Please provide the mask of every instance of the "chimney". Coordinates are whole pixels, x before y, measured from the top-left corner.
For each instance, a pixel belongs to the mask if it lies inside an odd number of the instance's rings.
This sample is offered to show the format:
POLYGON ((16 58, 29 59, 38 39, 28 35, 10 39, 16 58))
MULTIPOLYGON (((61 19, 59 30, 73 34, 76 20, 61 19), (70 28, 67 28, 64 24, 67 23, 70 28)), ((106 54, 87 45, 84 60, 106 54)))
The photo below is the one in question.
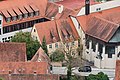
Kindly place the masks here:
POLYGON ((64 6, 62 5, 61 4, 58 8, 58 12, 60 13, 64 12, 63 11, 64 6))
POLYGON ((90 0, 85 0, 85 15, 89 15, 90 13, 90 0))

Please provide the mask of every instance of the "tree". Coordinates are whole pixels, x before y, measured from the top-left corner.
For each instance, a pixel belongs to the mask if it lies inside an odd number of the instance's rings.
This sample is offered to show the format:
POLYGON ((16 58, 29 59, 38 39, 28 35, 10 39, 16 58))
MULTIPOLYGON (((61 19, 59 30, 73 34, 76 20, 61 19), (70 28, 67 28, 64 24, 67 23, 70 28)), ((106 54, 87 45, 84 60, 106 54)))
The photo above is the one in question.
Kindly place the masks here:
POLYGON ((31 60, 34 55, 38 49, 39 49, 40 45, 38 41, 33 39, 30 34, 30 32, 21 32, 23 31, 16 33, 14 37, 12 37, 11 42, 25 42, 26 44, 27 58, 29 60, 31 60))
MULTIPOLYGON (((65 54, 66 54, 67 60, 66 58, 67 64, 67 80, 72 80, 73 79, 72 74, 72 70, 73 72, 72 68, 76 66, 72 65, 73 60, 76 58, 76 55, 73 55, 74 50, 76 52, 77 50, 77 52, 80 56, 80 62, 82 62, 81 59, 82 61, 82 57, 83 45, 79 43, 81 42, 79 38, 78 40, 78 48, 76 50, 76 46, 72 46, 68 45, 67 41, 65 44, 67 44, 66 47, 67 45, 66 49, 63 49, 65 54)), ((84 65, 82 63, 79 65, 84 65)), ((83 78, 79 79, 82 80, 82 79, 83 78)))
POLYGON ((46 40, 45 36, 44 35, 42 42, 42 44, 40 44, 41 47, 48 56, 49 56, 47 47, 46 40))
POLYGON ((96 75, 90 74, 87 78, 87 80, 109 80, 108 76, 102 72, 100 72, 96 75))
POLYGON ((50 58, 52 61, 59 62, 61 61, 61 63, 64 59, 65 61, 65 56, 63 52, 59 50, 57 50, 53 52, 50 56, 50 58))

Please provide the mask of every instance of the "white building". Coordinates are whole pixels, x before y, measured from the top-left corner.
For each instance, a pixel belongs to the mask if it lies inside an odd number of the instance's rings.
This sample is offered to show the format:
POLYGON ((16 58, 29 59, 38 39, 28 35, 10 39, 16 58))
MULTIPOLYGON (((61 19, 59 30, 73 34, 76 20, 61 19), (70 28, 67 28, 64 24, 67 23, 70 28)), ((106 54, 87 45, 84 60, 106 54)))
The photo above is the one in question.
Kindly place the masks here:
POLYGON ((84 46, 85 51, 84 54, 84 58, 88 60, 93 62, 96 67, 101 68, 115 68, 115 64, 117 59, 119 59, 120 51, 120 29, 119 24, 120 19, 119 16, 120 11, 120 7, 115 7, 117 8, 114 8, 102 11, 97 13, 93 13, 88 15, 80 16, 76 18, 77 20, 77 24, 75 23, 73 24, 76 24, 76 28, 79 34, 79 36, 81 36, 84 46))

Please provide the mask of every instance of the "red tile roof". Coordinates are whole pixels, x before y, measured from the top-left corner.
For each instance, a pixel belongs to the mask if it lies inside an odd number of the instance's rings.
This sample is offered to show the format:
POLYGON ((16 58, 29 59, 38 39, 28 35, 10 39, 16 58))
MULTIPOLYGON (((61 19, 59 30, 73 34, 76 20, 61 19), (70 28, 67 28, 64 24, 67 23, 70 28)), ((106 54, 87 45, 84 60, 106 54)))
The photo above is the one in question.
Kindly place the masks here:
MULTIPOLYGON (((47 4, 47 0, 34 0, 36 1, 30 0, 4 0, 6 1, 1 1, 0 3, 1 7, 0 8, 0 12, 2 12, 3 13, 5 17, 10 17, 11 14, 13 16, 15 16, 14 11, 13 13, 13 9, 18 15, 22 13, 23 14, 30 12, 32 12, 34 11, 32 10, 37 11, 39 10, 39 14, 40 12, 39 16, 35 16, 37 17, 41 18, 39 17, 45 17, 45 12, 47 4), (9 16, 8 11, 10 14, 10 15, 9 16)), ((3 27, 6 26, 14 24, 16 24, 16 22, 19 23, 29 21, 32 19, 34 20, 36 18, 33 17, 29 17, 31 18, 23 18, 22 20, 18 20, 18 18, 16 21, 6 22, 4 18, 4 22, 3 27)))
POLYGON ((38 74, 48 74, 48 70, 49 66, 47 62, 0 62, 0 66, 1 64, 0 69, 0 74, 9 74, 9 72, 12 74, 34 74, 35 71, 37 75, 38 74))
POLYGON ((55 21, 48 21, 46 22, 35 24, 35 27, 37 31, 40 41, 42 42, 44 35, 46 39, 46 41, 47 45, 48 44, 56 42, 59 42, 60 40, 57 30, 56 24, 55 21), (56 40, 57 41, 54 41, 52 36, 50 32, 53 31, 54 37, 56 40), (42 35, 41 36, 41 34, 42 34, 42 35))
MULTIPOLYGON (((85 0, 62 0, 64 1, 55 2, 58 4, 64 5, 63 6, 73 10, 78 11, 76 12, 80 11, 80 10, 85 4, 85 0)), ((90 0, 90 4, 92 5, 93 4, 97 4, 98 2, 93 1, 95 0, 90 0)))
POLYGON ((66 19, 62 20, 64 19, 56 20, 56 22, 57 26, 60 32, 60 36, 61 36, 63 42, 67 42, 66 41, 70 42, 74 40, 77 40, 79 37, 74 25, 70 18, 66 19), (64 37, 67 36, 67 38, 64 37))
POLYGON ((4 0, 6 1, 1 1, 0 4, 1 5, 0 9, 0 13, 2 13, 5 17, 9 17, 19 15, 29 13, 27 12, 39 11, 39 16, 35 16, 33 17, 23 18, 20 20, 18 19, 10 22, 6 22, 4 18, 3 25, 3 27, 11 25, 20 23, 28 21, 35 20, 36 18, 37 17, 37 19, 40 18, 47 18, 51 19, 53 17, 56 19, 64 18, 64 19, 68 17, 70 15, 75 15, 76 13, 75 11, 67 8, 64 8, 63 12, 62 13, 58 13, 58 9, 59 5, 54 3, 49 2, 46 0, 34 0, 36 1, 30 0, 4 0))
POLYGON ((33 62, 39 62, 43 61, 50 62, 50 59, 47 55, 42 48, 39 48, 39 49, 36 53, 31 60, 33 62))
POLYGON ((55 42, 60 42, 60 36, 62 37, 62 41, 66 41, 65 38, 65 34, 63 33, 67 33, 66 34, 68 38, 66 39, 69 41, 72 39, 77 40, 79 37, 74 25, 73 24, 71 20, 72 19, 67 18, 69 19, 62 19, 51 21, 49 21, 41 23, 35 24, 35 27, 37 31, 40 41, 42 41, 42 40, 45 35, 47 44, 55 43, 55 42), (51 33, 51 31, 54 36, 56 40, 57 41, 54 42, 51 36, 52 36, 51 33), (64 32, 62 32, 63 30, 64 32), (70 37, 71 35, 71 39, 70 37), (60 35, 59 34, 60 32, 60 35))
POLYGON ((115 76, 115 80, 120 80, 120 60, 117 60, 116 63, 115 76))
POLYGON ((87 16, 81 16, 77 17, 77 19, 81 26, 84 32, 89 35, 96 38, 101 40, 107 42, 110 40, 117 30, 118 30, 120 21, 120 17, 117 16, 119 16, 120 8, 119 6, 118 8, 108 9, 110 10, 105 10, 101 12, 93 13, 87 16))
POLYGON ((27 60, 26 53, 26 44, 24 43, 0 43, 0 62, 25 62, 27 60))
POLYGON ((23 75, 15 74, 10 74, 12 75, 6 74, 2 74, 1 76, 0 74, 0 78, 2 78, 4 80, 59 80, 59 75, 47 74, 36 74, 38 75, 30 74, 21 74, 23 75))
POLYGON ((59 13, 58 10, 58 9, 60 5, 54 3, 50 3, 50 1, 47 5, 46 9, 46 13, 45 16, 49 18, 55 17, 53 18, 56 19, 60 19, 58 18, 66 19, 69 15, 73 15, 77 14, 75 11, 64 7, 63 11, 61 12, 63 13, 59 13))

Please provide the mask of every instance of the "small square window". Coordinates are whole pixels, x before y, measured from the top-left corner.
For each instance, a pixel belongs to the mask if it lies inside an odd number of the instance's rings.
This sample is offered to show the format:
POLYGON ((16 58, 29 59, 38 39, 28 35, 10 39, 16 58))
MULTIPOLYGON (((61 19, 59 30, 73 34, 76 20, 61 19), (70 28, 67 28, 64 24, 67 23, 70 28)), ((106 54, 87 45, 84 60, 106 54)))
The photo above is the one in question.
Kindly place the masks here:
POLYGON ((58 43, 56 43, 55 46, 55 48, 58 48, 58 43))
POLYGON ((35 28, 34 31, 35 32, 36 32, 35 28))
POLYGON ((72 42, 72 45, 75 45, 75 42, 72 42))
POLYGON ((52 45, 49 45, 49 48, 52 48, 52 45))

